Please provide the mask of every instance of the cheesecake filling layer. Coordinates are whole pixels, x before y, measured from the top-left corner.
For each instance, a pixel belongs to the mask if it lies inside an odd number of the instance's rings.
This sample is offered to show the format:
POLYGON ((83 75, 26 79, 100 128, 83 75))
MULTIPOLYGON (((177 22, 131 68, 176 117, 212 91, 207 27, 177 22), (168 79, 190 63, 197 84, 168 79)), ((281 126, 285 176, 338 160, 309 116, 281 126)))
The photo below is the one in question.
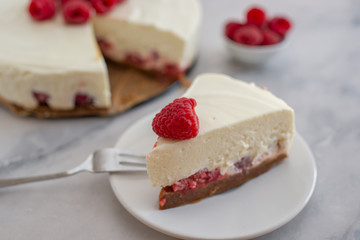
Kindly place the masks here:
POLYGON ((180 66, 179 61, 172 59, 160 53, 161 51, 152 47, 143 51, 139 51, 139 49, 133 48, 132 50, 123 48, 124 45, 115 44, 111 39, 104 37, 98 38, 99 45, 103 53, 107 58, 120 63, 140 69, 148 71, 162 76, 166 76, 174 78, 178 78, 184 75, 187 69, 191 66, 192 62, 180 66))
MULTIPOLYGON (((33 109, 38 106, 46 104, 53 109, 64 110, 73 109, 77 104, 77 98, 82 95, 92 99, 91 104, 96 107, 101 108, 107 108, 110 104, 110 94, 107 76, 103 73, 99 72, 75 71, 67 71, 55 70, 51 73, 42 70, 32 66, 16 65, 9 66, 0 62, 0 70, 5 69, 0 76, 0 95, 8 101, 26 109, 33 109)), ((104 65, 104 73, 106 69, 104 65)))
POLYGON ((245 157, 251 157, 253 160, 253 165, 258 165, 262 161, 275 152, 277 148, 277 143, 279 143, 286 154, 289 148, 294 133, 288 129, 293 129, 292 112, 288 111, 281 111, 270 113, 253 119, 210 131, 197 136, 196 138, 182 141, 159 138, 157 145, 147 156, 147 166, 149 176, 154 186, 166 186, 171 185, 180 179, 187 178, 201 169, 205 168, 211 171, 219 167, 221 173, 225 174, 234 163, 245 157))
POLYGON ((106 66, 96 41, 91 23, 82 25, 69 25, 64 23, 62 16, 58 14, 52 19, 42 22, 34 21, 27 12, 28 0, 13 0, 0 3, 0 32, 3 33, 0 39, 0 93, 1 97, 11 103, 27 109, 33 109, 41 104, 34 93, 40 93, 48 98, 47 105, 54 109, 64 110, 73 109, 76 104, 76 96, 80 94, 89 96, 92 100, 94 107, 105 108, 111 105, 110 90, 106 66))
POLYGON ((155 0, 151 1, 145 0, 134 0, 127 1, 119 6, 107 15, 97 16, 93 19, 96 37, 100 42, 104 43, 102 49, 105 56, 112 60, 123 63, 131 63, 136 66, 144 69, 162 73, 166 73, 165 69, 174 66, 183 72, 192 65, 197 51, 198 33, 200 25, 201 15, 200 5, 197 0, 155 0))
POLYGON ((254 158, 251 156, 243 156, 238 158, 238 160, 234 160, 234 164, 226 168, 217 167, 211 171, 206 168, 201 169, 194 174, 186 178, 178 180, 173 184, 169 186, 163 186, 166 192, 176 192, 180 191, 184 193, 188 190, 193 189, 207 185, 211 182, 215 181, 238 174, 244 175, 248 170, 261 164, 266 161, 270 161, 278 156, 283 153, 284 149, 284 144, 279 142, 275 142, 269 146, 268 150, 259 155, 254 158))

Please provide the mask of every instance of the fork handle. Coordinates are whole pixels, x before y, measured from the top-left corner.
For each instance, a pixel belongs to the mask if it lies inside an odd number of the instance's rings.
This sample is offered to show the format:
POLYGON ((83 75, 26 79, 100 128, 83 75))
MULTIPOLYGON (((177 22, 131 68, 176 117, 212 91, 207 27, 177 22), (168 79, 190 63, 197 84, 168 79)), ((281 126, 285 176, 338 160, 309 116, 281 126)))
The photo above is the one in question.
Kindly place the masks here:
POLYGON ((71 176, 80 172, 81 171, 74 171, 70 172, 69 171, 65 172, 62 172, 51 174, 35 176, 19 178, 5 179, 0 179, 0 188, 5 187, 21 184, 33 182, 48 180, 53 179, 61 178, 69 176, 71 176))

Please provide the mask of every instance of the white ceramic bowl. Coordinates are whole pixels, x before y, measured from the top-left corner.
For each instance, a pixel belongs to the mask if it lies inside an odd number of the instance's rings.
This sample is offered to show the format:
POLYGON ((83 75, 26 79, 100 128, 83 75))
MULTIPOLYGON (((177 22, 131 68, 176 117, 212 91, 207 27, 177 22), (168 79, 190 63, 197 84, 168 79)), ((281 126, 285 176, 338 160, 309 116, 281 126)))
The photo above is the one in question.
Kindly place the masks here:
POLYGON ((224 36, 226 46, 228 50, 230 55, 237 60, 244 63, 249 64, 259 64, 263 63, 277 53, 281 51, 288 46, 288 40, 286 38, 278 44, 262 46, 253 46, 241 44, 235 42, 224 36))

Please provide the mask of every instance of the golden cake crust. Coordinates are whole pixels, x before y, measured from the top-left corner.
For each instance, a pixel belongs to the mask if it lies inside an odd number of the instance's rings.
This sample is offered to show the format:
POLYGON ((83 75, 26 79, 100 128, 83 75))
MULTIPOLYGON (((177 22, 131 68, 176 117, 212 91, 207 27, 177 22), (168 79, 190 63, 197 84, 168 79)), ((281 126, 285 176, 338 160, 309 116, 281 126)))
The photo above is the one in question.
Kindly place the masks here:
POLYGON ((285 153, 280 153, 275 156, 271 157, 255 167, 250 169, 244 173, 238 173, 220 180, 211 182, 204 186, 189 190, 184 193, 180 191, 178 192, 173 192, 167 191, 166 187, 161 189, 159 196, 159 208, 160 210, 181 206, 186 204, 193 203, 213 195, 219 194, 228 190, 235 187, 239 186, 252 179, 266 172, 278 163, 283 161, 287 156, 285 153), (160 204, 162 201, 165 202, 163 205, 160 204))

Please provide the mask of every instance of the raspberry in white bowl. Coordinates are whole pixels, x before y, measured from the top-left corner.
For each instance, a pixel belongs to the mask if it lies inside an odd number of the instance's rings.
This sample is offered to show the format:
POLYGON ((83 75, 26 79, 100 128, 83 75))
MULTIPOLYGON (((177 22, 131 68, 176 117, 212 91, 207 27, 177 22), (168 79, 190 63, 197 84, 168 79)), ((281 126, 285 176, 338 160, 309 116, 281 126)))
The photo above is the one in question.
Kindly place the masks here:
POLYGON ((224 27, 224 36, 226 44, 230 54, 236 59, 244 63, 253 64, 261 63, 267 60, 276 53, 283 49, 288 44, 287 35, 292 28, 292 24, 288 18, 280 16, 268 17, 263 9, 259 7, 251 7, 246 14, 246 20, 242 22, 235 20, 227 22, 224 27))

